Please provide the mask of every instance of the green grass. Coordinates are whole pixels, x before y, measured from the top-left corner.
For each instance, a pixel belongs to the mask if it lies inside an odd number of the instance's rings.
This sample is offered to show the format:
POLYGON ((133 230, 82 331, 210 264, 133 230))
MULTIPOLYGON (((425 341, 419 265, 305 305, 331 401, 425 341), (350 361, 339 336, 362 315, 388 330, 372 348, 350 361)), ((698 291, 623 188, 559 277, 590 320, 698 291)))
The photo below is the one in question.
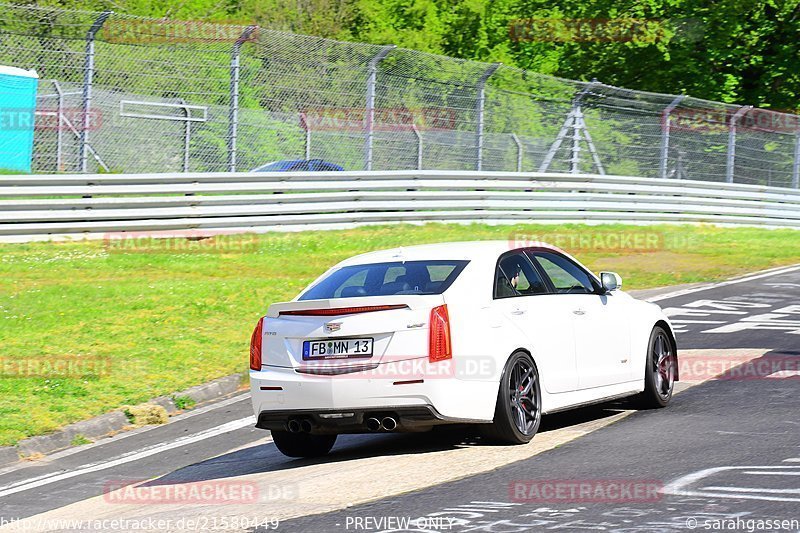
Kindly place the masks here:
POLYGON ((426 226, 373 227, 346 231, 236 236, 207 241, 141 241, 135 246, 113 246, 104 242, 0 244, 0 377, 0 446, 126 405, 132 405, 225 375, 246 370, 249 336, 256 321, 270 303, 292 298, 312 279, 336 262, 356 253, 395 246, 452 240, 509 239, 514 233, 555 242, 577 235, 605 242, 606 248, 592 249, 592 242, 563 245, 594 270, 615 270, 623 276, 627 289, 720 279, 754 270, 800 262, 800 232, 789 230, 736 229, 688 226, 539 226, 501 227, 430 224, 426 226), (650 240, 650 246, 621 252, 612 245, 614 236, 631 235, 650 240))

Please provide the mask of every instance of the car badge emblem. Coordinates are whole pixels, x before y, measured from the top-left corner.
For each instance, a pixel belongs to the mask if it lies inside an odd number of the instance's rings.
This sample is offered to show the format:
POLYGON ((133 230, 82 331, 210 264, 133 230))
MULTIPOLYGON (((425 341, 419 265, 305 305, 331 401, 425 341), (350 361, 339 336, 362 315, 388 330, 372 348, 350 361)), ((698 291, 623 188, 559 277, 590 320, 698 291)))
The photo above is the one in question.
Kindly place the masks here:
POLYGON ((331 322, 325 324, 325 330, 330 333, 330 332, 334 332, 339 331, 341 327, 341 323, 331 322))

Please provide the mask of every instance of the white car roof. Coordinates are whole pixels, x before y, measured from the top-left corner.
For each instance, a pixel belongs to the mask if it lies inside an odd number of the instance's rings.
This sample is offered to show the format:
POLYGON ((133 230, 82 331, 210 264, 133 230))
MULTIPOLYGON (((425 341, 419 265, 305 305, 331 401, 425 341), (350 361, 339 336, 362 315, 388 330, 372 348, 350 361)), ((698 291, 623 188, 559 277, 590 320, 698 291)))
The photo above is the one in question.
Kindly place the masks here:
POLYGON ((396 248, 366 253, 352 257, 342 262, 339 266, 398 261, 431 260, 455 260, 459 259, 474 260, 490 260, 494 263, 499 255, 510 250, 537 246, 552 249, 559 252, 565 253, 556 247, 540 242, 522 244, 511 240, 505 241, 474 241, 437 243, 396 248))

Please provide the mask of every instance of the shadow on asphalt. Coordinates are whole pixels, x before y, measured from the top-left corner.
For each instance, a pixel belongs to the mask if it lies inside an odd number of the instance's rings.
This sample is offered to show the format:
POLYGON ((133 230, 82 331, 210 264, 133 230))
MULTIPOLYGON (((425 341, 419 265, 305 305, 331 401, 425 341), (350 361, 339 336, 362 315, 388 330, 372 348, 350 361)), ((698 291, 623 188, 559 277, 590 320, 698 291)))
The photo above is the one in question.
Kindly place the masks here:
MULTIPOLYGON (((482 438, 478 427, 473 425, 450 425, 436 427, 433 431, 422 433, 370 434, 340 435, 333 450, 325 457, 313 459, 294 459, 283 456, 271 443, 258 445, 232 452, 182 468, 143 485, 149 486, 196 482, 290 469, 312 465, 350 461, 368 457, 402 455, 452 450, 467 447, 496 445, 482 438)), ((539 434, 615 415, 624 408, 619 402, 614 404, 602 404, 551 415, 543 416, 539 434)))

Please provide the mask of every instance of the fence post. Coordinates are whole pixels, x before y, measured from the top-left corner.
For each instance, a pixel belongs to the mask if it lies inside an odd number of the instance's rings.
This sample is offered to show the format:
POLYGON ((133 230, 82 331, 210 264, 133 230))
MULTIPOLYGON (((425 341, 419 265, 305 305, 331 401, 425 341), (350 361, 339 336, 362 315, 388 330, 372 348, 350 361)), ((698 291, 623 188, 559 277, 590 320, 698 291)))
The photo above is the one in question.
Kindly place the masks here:
POLYGON ((376 86, 378 65, 396 46, 394 45, 386 45, 368 62, 368 74, 366 90, 366 108, 365 141, 365 170, 369 171, 372 170, 373 158, 374 130, 376 86))
POLYGON ((304 113, 300 113, 300 124, 304 131, 304 155, 306 161, 310 160, 311 148, 311 133, 310 126, 308 122, 307 114, 303 112, 304 113))
POLYGON ((84 173, 88 171, 88 158, 89 128, 91 124, 90 117, 94 69, 95 47, 95 41, 96 35, 102 27, 105 22, 113 12, 109 11, 104 11, 97 18, 87 32, 84 65, 83 102, 83 108, 82 125, 80 135, 80 171, 84 173))
POLYGON ((502 65, 499 63, 493 63, 483 73, 479 79, 477 84, 478 92, 478 96, 476 110, 477 119, 476 136, 476 170, 481 172, 483 164, 484 127, 485 125, 485 87, 487 79, 502 65))
POLYGON ((368 74, 366 92, 365 156, 365 170, 372 171, 373 162, 374 128, 375 110, 376 88, 378 65, 396 46, 394 45, 387 45, 382 48, 370 61, 368 65, 368 74))
POLYGON ((184 134, 184 152, 182 172, 186 173, 189 172, 190 158, 191 128, 191 110, 187 107, 187 102, 181 97, 178 102, 183 105, 184 117, 185 117, 184 134))
POLYGON ((518 137, 515 133, 511 133, 511 139, 515 142, 517 149, 517 156, 516 171, 521 172, 522 167, 522 163, 523 151, 521 142, 518 137))
POLYGON ((247 26, 235 42, 232 51, 230 69, 230 100, 228 142, 228 172, 236 172, 236 148, 238 128, 239 92, 240 70, 240 58, 241 48, 244 42, 246 42, 257 28, 257 26, 247 26))
POLYGON ((729 133, 727 153, 726 176, 726 183, 734 183, 735 150, 736 136, 736 123, 740 116, 741 116, 754 107, 752 106, 741 106, 731 117, 729 123, 729 133))
POLYGON ((51 81, 57 94, 57 117, 56 160, 56 172, 62 171, 63 141, 63 122, 62 124, 64 97, 63 91, 58 81, 54 79, 51 81))
POLYGON ((665 108, 662 114, 662 136, 661 151, 659 173, 659 177, 663 179, 667 179, 668 165, 668 158, 670 138, 671 120, 671 113, 682 101, 685 97, 685 95, 679 95, 665 108))
POLYGON ((793 188, 800 188, 800 131, 796 133, 795 140, 795 149, 793 169, 792 175, 791 186, 793 188))
POLYGON ((415 124, 412 124, 411 127, 416 137, 417 141, 417 170, 422 170, 423 162, 423 141, 422 136, 419 130, 415 124))

